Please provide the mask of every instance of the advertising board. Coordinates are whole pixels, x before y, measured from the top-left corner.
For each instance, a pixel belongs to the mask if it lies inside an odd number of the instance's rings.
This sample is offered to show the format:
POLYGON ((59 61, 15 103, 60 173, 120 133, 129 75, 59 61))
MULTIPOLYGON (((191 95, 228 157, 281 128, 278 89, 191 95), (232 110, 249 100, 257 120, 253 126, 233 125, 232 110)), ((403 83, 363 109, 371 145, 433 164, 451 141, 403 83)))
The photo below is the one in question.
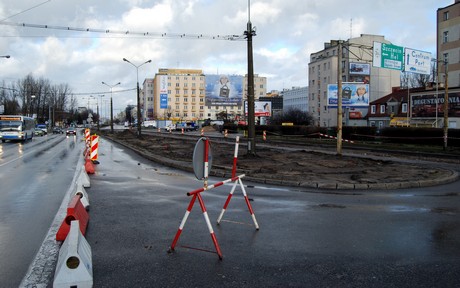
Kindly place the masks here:
MULTIPOLYGON (((342 103, 343 107, 367 107, 369 104, 369 84, 361 83, 354 83, 348 82, 342 84, 342 103)), ((328 107, 337 107, 338 101, 337 88, 337 84, 329 84, 328 87, 327 97, 328 99, 328 107)))
POLYGON ((207 106, 242 106, 243 84, 243 76, 237 75, 214 75, 206 75, 206 96, 205 101, 207 106))

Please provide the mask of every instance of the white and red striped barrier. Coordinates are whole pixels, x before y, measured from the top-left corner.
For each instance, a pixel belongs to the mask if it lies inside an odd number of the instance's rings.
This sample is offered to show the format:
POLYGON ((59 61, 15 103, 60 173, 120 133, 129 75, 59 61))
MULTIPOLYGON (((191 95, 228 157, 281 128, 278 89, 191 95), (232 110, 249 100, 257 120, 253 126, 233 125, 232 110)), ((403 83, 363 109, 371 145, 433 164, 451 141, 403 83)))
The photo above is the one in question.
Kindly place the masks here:
POLYGON ((192 198, 183 217, 178 230, 175 236, 168 252, 174 251, 181 234, 195 202, 197 198, 198 200, 206 223, 218 256, 222 261, 222 254, 207 212, 201 193, 202 192, 216 188, 230 182, 234 182, 233 186, 228 196, 223 209, 217 221, 218 225, 219 224, 226 210, 232 196, 236 188, 237 184, 239 184, 242 190, 245 200, 254 223, 257 230, 259 230, 259 226, 256 219, 248 197, 241 179, 246 175, 243 174, 236 177, 236 167, 239 142, 239 136, 236 140, 234 157, 232 171, 232 178, 210 185, 207 184, 208 176, 208 157, 210 153, 209 148, 209 143, 207 138, 205 139, 204 152, 204 186, 202 187, 187 193, 187 196, 192 196, 192 198))
POLYGON ((85 132, 85 141, 87 146, 90 146, 90 129, 88 128, 86 128, 84 132, 85 132))
POLYGON ((266 130, 264 130, 263 133, 263 139, 265 142, 267 138, 266 135, 266 130))
MULTIPOLYGON (((321 136, 319 137, 326 137, 332 139, 336 139, 337 141, 337 137, 324 134, 320 133, 317 133, 321 136)), ((342 140, 342 141, 350 143, 354 143, 354 141, 343 139, 342 140)))
POLYGON ((96 135, 92 135, 94 136, 91 136, 90 160, 94 161, 98 159, 98 145, 99 137, 96 135))
MULTIPOLYGON (((237 178, 239 179, 235 179, 233 186, 229 194, 221 212, 217 220, 217 224, 221 224, 220 223, 225 212, 229 204, 238 183, 239 183, 245 200, 249 211, 254 223, 256 230, 259 230, 259 226, 257 221, 256 218, 245 189, 241 179, 242 177, 237 178)), ((237 162, 239 145, 239 136, 237 136, 236 139, 234 155, 232 171, 232 179, 234 179, 236 175, 237 162)))

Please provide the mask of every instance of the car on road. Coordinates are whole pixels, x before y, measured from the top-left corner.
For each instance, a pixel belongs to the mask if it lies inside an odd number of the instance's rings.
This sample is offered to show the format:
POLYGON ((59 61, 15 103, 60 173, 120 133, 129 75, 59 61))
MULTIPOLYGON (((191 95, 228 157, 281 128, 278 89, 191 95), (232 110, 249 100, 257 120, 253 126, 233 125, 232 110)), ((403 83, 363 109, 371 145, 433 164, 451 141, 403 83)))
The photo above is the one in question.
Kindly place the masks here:
POLYGON ((44 136, 45 134, 42 129, 38 128, 35 128, 34 131, 34 135, 37 136, 44 136))
POLYGON ((76 128, 72 127, 68 127, 70 128, 67 128, 66 132, 66 136, 72 135, 76 136, 77 134, 76 128))
POLYGON ((58 127, 53 127, 53 134, 63 134, 64 132, 62 128, 58 127))
POLYGON ((36 127, 37 129, 41 129, 43 132, 45 136, 48 132, 47 127, 47 125, 45 124, 37 124, 36 127))

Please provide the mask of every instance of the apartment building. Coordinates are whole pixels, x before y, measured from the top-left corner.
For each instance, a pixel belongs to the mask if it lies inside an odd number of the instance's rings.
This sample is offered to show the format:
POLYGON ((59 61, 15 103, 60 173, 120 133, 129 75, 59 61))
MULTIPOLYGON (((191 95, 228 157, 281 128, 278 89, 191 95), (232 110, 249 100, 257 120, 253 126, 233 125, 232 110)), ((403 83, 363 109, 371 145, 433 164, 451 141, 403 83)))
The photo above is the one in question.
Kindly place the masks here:
POLYGON ((359 105, 343 106, 343 125, 360 126, 366 126, 367 122, 366 118, 368 111, 368 103, 391 93, 392 87, 396 87, 400 86, 400 71, 395 70, 372 67, 373 46, 373 42, 390 43, 383 36, 363 34, 360 37, 352 38, 342 42, 341 63, 338 63, 339 43, 336 39, 324 44, 324 49, 311 54, 308 65, 309 93, 309 111, 313 116, 315 125, 323 127, 332 127, 337 126, 337 102, 334 106, 330 101, 331 93, 329 93, 330 84, 337 85, 339 73, 340 72, 342 83, 361 83, 366 85, 368 101, 359 105))
POLYGON ((204 119, 205 115, 205 76, 201 70, 197 69, 167 69, 161 68, 155 75, 153 82, 154 91, 153 96, 153 119, 167 119, 177 121, 194 121, 204 119))
POLYGON ((145 120, 153 120, 154 118, 154 79, 152 78, 146 78, 143 83, 143 86, 140 93, 140 98, 142 117, 145 120))
POLYGON ((437 9, 437 56, 439 76, 438 82, 444 83, 444 77, 446 70, 448 73, 448 87, 460 87, 460 0, 455 0, 455 3, 446 7, 437 9), (447 67, 443 64, 447 62, 447 67))

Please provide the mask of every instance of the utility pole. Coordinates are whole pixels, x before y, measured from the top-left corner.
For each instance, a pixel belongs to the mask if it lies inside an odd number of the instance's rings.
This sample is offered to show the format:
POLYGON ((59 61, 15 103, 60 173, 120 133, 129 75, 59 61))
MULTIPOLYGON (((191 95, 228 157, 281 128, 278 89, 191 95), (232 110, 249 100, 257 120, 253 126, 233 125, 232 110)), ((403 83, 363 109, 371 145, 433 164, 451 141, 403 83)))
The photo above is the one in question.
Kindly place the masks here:
POLYGON ((341 68, 342 60, 342 45, 343 41, 339 39, 338 44, 338 59, 337 86, 337 155, 342 156, 342 102, 342 66, 341 68))
POLYGON ((248 0, 248 16, 247 31, 244 32, 247 38, 247 46, 248 68, 248 93, 247 97, 248 105, 248 136, 247 155, 254 156, 256 155, 255 130, 255 120, 254 101, 255 103, 254 94, 254 81, 253 60, 253 56, 252 37, 256 35, 252 27, 252 24, 250 20, 250 0, 248 0))
POLYGON ((444 143, 443 150, 447 150, 448 136, 448 113, 449 107, 448 88, 448 63, 445 59, 444 63, 445 73, 445 83, 444 108, 444 119, 443 134, 444 143))

